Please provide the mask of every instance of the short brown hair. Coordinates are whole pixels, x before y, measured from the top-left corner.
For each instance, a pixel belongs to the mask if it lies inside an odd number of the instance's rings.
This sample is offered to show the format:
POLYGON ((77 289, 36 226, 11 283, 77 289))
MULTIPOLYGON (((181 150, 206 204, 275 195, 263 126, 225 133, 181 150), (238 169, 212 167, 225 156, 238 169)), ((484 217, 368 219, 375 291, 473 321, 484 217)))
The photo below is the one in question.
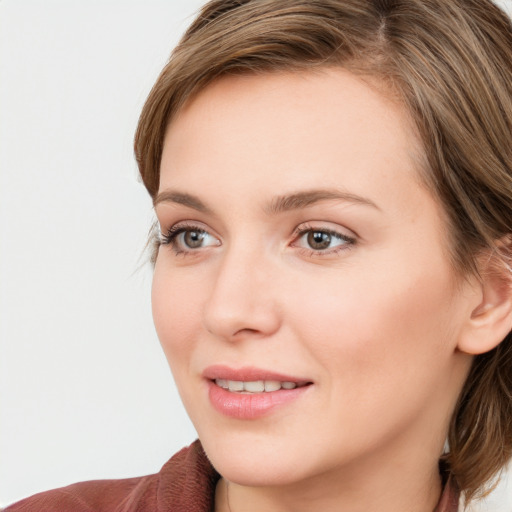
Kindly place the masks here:
MULTIPOLYGON (((154 86, 143 109, 135 137, 135 152, 141 176, 150 195, 154 198, 158 190, 160 160, 167 126, 183 105, 216 78, 228 74, 298 71, 328 66, 337 66, 384 81, 396 93, 412 115, 423 143, 426 159, 425 181, 444 206, 450 229, 453 264, 463 274, 478 273, 476 256, 484 250, 493 251, 508 268, 509 244, 495 244, 508 238, 512 230, 512 27, 509 18, 489 0, 214 0, 205 6, 183 37, 154 86)), ((452 418, 448 434, 449 452, 443 456, 454 479, 470 500, 504 467, 512 455, 512 341, 510 333, 496 349, 476 357, 452 418)))

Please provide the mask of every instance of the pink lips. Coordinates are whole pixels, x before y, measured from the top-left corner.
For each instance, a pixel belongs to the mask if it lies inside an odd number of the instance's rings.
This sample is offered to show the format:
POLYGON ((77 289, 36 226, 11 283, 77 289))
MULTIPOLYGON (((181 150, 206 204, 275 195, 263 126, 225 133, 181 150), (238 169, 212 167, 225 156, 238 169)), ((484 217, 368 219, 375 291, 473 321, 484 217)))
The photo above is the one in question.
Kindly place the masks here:
POLYGON ((268 414, 275 409, 286 405, 302 396, 310 387, 311 382, 305 379, 277 373, 250 367, 235 369, 220 365, 207 367, 202 376, 207 379, 209 400, 214 408, 223 415, 234 418, 246 420, 259 418, 268 414), (269 381, 292 382, 299 386, 293 389, 280 389, 276 391, 253 393, 244 393, 232 392, 221 387, 214 383, 216 379, 232 381, 269 381))

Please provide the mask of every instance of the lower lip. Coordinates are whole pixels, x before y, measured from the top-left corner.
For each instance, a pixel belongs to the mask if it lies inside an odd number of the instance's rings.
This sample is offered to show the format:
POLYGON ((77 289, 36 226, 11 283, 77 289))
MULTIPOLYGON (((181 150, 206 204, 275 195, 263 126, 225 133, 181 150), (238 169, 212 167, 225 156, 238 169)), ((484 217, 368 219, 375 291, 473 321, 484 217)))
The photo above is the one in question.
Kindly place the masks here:
POLYGON ((208 381, 209 389, 209 399, 215 409, 222 414, 229 417, 245 420, 256 419, 267 415, 276 409, 287 405, 302 396, 311 385, 303 386, 288 390, 282 389, 273 392, 251 393, 241 393, 231 392, 217 385, 212 381, 208 381))

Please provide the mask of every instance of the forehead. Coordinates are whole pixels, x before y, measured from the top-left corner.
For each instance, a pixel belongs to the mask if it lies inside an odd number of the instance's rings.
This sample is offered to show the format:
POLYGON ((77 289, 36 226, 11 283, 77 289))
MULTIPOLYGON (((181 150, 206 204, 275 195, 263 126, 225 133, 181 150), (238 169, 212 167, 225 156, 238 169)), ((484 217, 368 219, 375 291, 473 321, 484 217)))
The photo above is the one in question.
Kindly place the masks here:
MULTIPOLYGON (((313 72, 280 73, 224 77, 209 85, 190 101, 171 122, 166 134, 162 156, 160 189, 184 181, 191 185, 210 183, 214 184, 220 173, 234 181, 244 180, 253 185, 261 184, 265 180, 275 183, 286 180, 310 180, 324 184, 341 179, 348 185, 375 167, 378 162, 380 171, 388 174, 388 178, 396 180, 401 174, 419 170, 423 152, 419 138, 408 113, 402 105, 388 95, 382 94, 382 89, 340 68, 327 68, 313 72)), ((414 179, 419 182, 419 172, 414 172, 414 179)))

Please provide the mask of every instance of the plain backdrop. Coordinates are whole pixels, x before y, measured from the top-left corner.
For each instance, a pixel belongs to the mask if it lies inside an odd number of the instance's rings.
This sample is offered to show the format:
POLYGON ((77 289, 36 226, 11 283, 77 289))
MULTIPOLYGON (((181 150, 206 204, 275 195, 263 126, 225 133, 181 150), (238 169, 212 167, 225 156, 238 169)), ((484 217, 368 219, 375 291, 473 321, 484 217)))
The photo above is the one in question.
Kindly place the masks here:
MULTIPOLYGON (((142 104, 171 50, 201 4, 200 0, 0 0, 0 507, 33 493, 87 479, 128 477, 157 472, 170 455, 195 439, 195 432, 182 407, 152 325, 150 306, 151 270, 141 255, 152 219, 151 201, 137 177, 132 151, 133 134, 142 104)), ((497 491, 478 510, 493 512, 512 512, 512 488, 506 477, 497 491)), ((512 13, 512 0, 500 2, 512 13)))

